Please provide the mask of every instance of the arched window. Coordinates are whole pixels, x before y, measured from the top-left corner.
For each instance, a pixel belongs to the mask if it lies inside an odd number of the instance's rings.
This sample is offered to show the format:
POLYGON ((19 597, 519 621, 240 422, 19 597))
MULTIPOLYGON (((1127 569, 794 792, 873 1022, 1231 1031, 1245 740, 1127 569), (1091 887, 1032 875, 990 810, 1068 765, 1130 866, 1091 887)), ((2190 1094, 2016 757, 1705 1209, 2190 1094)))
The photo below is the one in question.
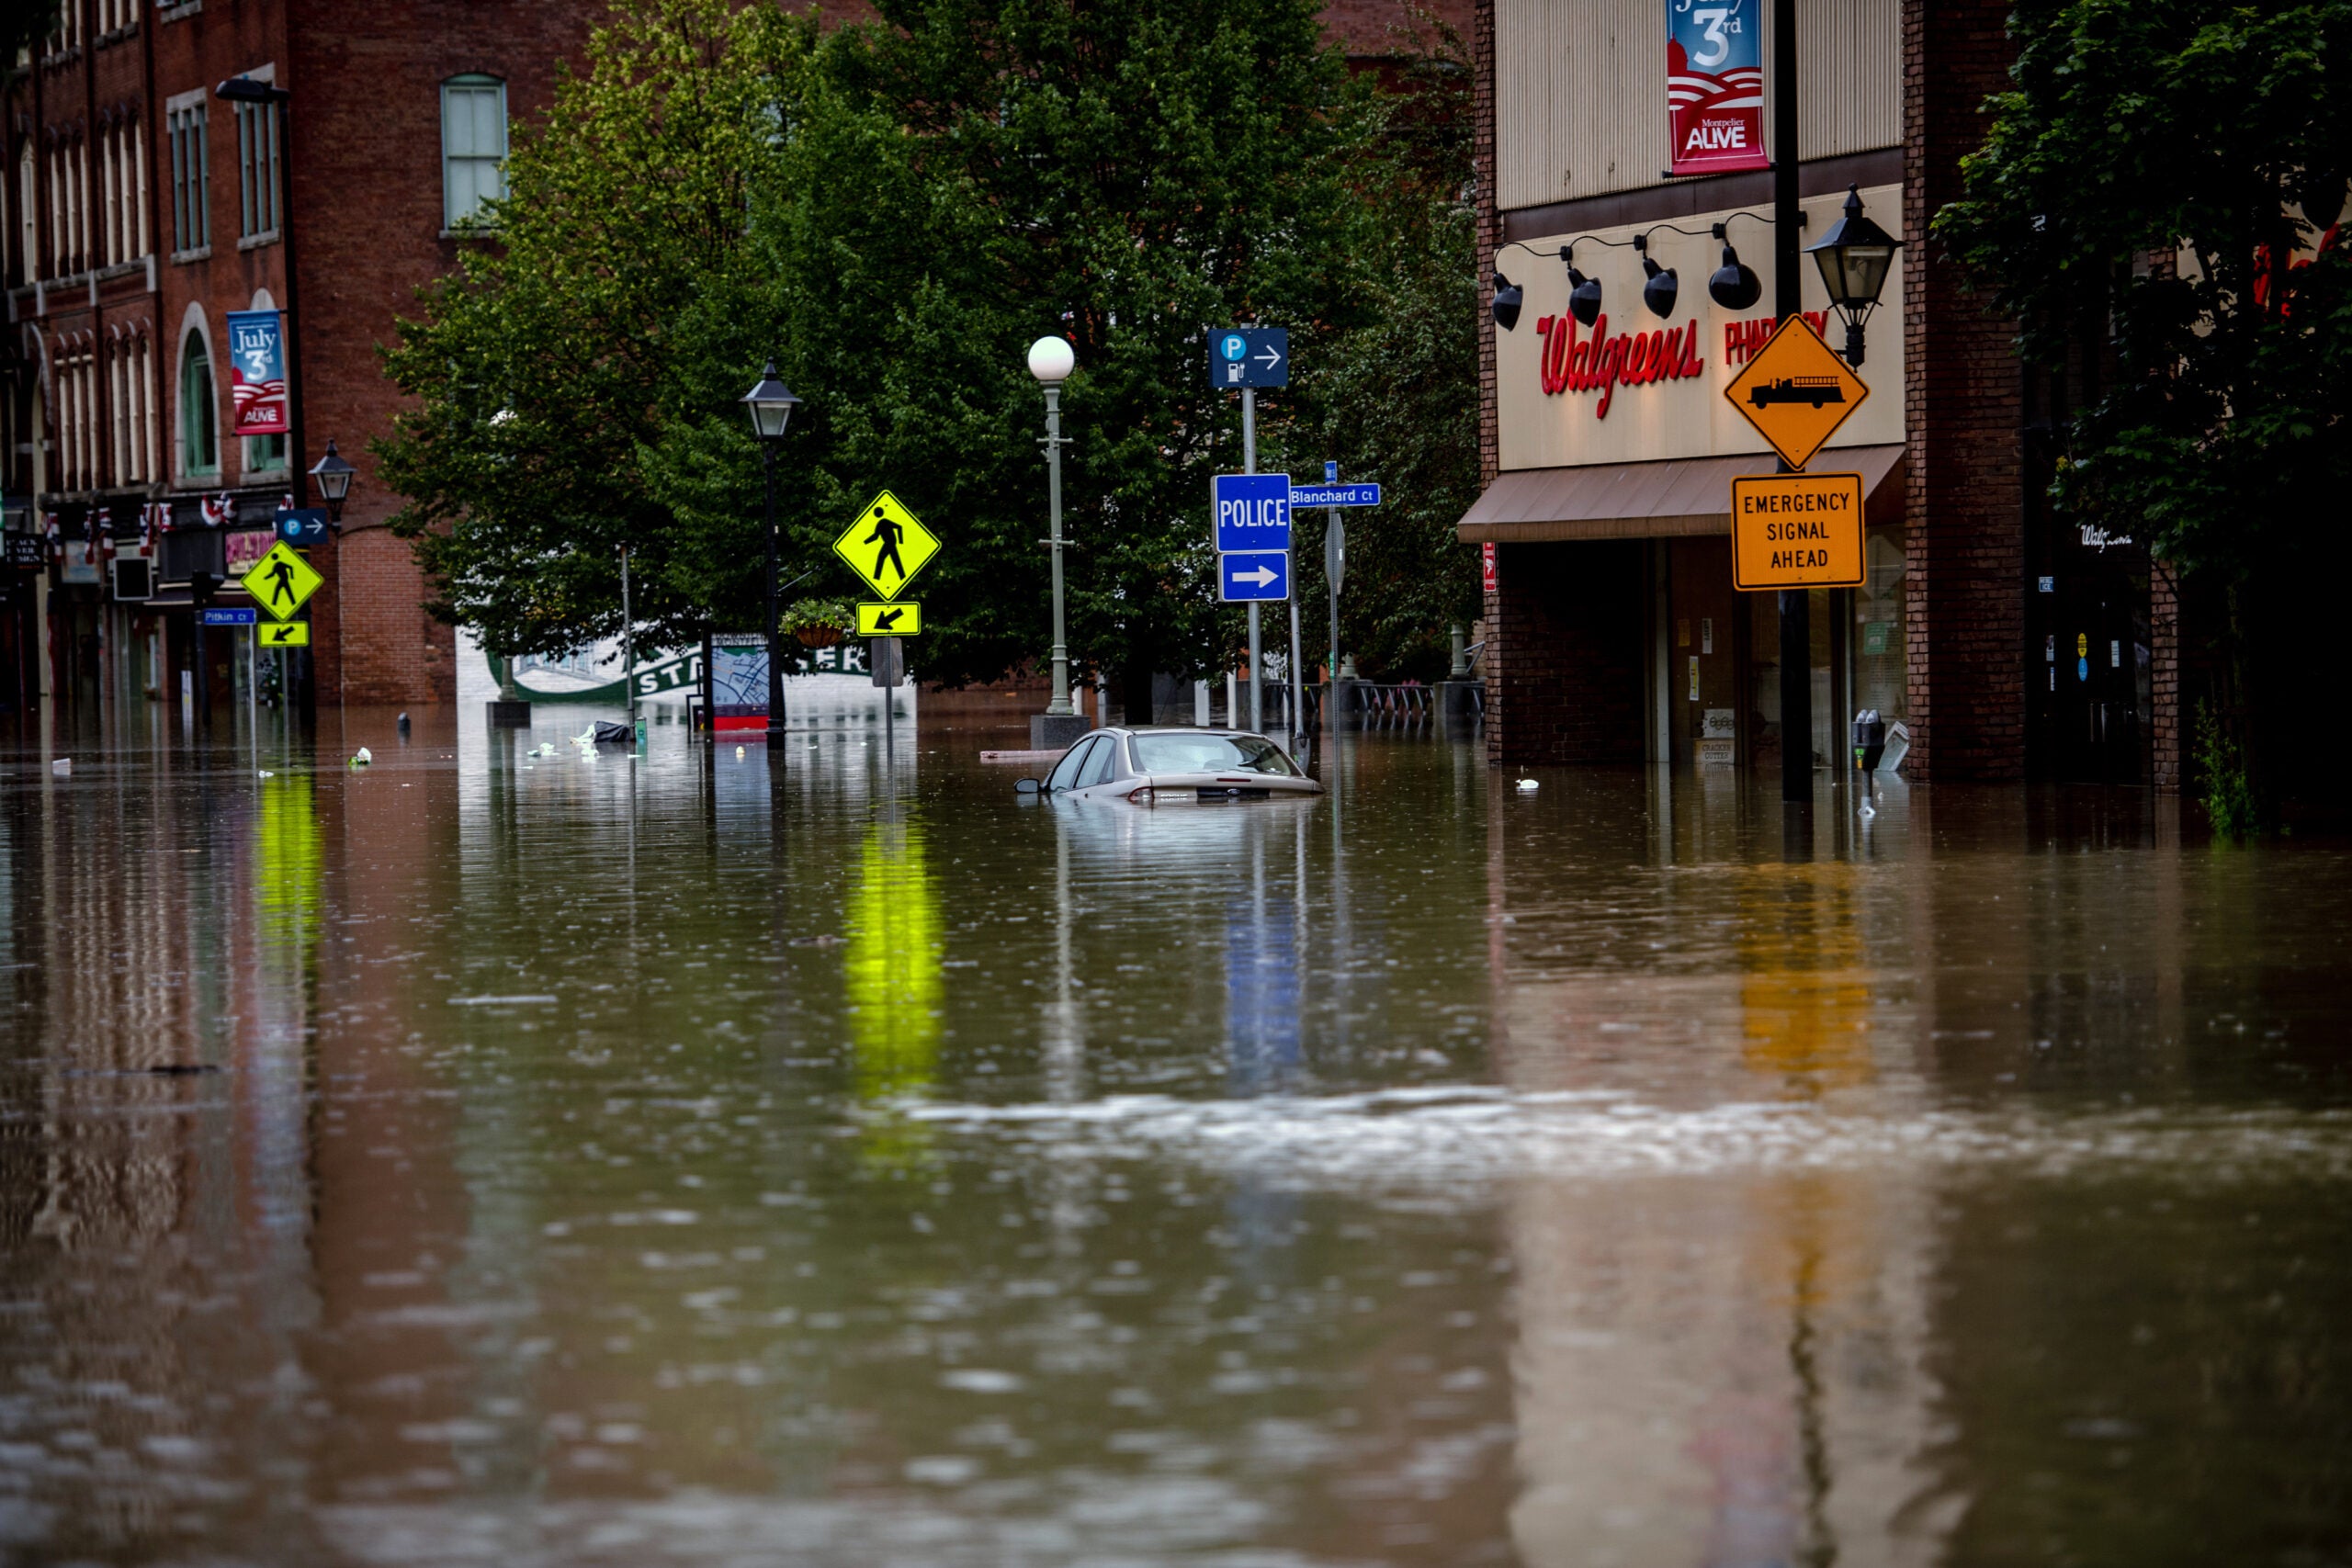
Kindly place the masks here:
POLYGON ((183 473, 191 475, 218 473, 220 464, 215 430, 215 389, 209 355, 203 337, 193 333, 186 339, 179 384, 179 420, 183 473))
POLYGON ((496 77, 467 73, 448 79, 441 87, 445 188, 445 228, 454 230, 485 221, 484 205, 504 197, 503 161, 508 151, 505 85, 496 77))

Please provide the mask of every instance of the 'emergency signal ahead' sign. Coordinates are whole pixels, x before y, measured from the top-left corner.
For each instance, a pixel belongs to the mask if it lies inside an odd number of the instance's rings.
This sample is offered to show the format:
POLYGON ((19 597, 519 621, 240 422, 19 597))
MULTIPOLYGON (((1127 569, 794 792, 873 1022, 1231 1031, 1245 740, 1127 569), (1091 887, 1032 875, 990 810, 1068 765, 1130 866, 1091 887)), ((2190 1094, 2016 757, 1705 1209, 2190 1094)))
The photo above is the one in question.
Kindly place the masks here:
POLYGON ((1744 477, 1732 480, 1731 498, 1736 588, 1744 591, 1860 586, 1864 582, 1863 521, 1864 492, 1862 477, 1855 472, 1744 477))

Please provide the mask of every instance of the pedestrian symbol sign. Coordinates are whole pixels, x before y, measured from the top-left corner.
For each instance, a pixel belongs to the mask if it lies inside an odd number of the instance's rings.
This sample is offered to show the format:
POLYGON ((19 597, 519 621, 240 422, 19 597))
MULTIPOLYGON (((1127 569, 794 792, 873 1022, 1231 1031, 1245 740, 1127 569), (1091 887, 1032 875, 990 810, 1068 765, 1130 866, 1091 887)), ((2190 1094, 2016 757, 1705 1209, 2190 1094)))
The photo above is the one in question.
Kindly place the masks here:
POLYGON ((299 554, 279 540, 239 581, 263 613, 281 622, 294 615, 322 584, 323 578, 299 554))
POLYGON ((258 628, 258 645, 263 648, 311 647, 311 623, 289 621, 258 628))
POLYGON ((861 603, 857 604, 857 635, 864 637, 899 637, 918 635, 922 632, 922 613, 920 603, 861 603))
POLYGON ((877 595, 886 600, 895 599, 941 548, 940 541, 922 525, 908 509, 886 490, 862 509, 855 520, 834 541, 835 551, 877 595))
POLYGON ((1725 388, 1725 396, 1792 468, 1802 468, 1869 396, 1869 388, 1822 339, 1805 317, 1795 314, 1783 319, 1775 333, 1725 388))

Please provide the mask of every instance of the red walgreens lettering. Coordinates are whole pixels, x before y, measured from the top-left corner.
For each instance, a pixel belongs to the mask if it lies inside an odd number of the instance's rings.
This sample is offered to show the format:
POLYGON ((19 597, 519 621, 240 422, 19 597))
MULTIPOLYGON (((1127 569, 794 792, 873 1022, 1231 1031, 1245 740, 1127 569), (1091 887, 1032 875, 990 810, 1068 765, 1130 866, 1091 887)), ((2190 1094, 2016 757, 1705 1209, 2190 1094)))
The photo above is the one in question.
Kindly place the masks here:
POLYGON ((1598 316, 1590 338, 1582 337, 1572 316, 1543 317, 1536 323, 1536 332, 1544 341, 1538 356, 1542 389, 1548 396, 1568 390, 1601 392, 1595 417, 1606 418, 1617 387, 1698 377, 1705 364, 1695 353, 1699 334, 1695 317, 1686 327, 1611 336, 1607 314, 1598 316))

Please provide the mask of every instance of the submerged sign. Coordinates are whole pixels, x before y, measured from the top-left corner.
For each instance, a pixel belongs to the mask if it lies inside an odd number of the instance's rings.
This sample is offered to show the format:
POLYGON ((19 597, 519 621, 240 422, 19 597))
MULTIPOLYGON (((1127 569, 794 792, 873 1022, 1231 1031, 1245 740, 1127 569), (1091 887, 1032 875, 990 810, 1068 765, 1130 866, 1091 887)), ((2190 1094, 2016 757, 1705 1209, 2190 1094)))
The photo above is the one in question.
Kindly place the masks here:
POLYGON ((1863 546, 1864 482, 1858 473, 1764 475, 1733 479, 1731 498, 1736 588, 1744 591, 1859 586, 1865 581, 1863 546))
POLYGON ((1668 89, 1673 177, 1768 167, 1761 124, 1763 74, 1760 63, 1761 21, 1758 7, 1743 0, 1668 0, 1668 89))

